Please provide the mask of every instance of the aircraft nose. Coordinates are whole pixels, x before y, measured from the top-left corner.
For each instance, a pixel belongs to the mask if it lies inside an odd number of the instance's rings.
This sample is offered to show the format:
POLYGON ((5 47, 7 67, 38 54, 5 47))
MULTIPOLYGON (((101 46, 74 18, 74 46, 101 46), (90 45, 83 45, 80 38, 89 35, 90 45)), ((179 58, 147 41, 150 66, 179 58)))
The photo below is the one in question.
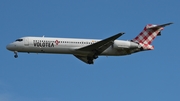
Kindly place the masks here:
POLYGON ((9 44, 5 47, 9 50, 12 51, 14 46, 11 42, 11 44, 9 44))

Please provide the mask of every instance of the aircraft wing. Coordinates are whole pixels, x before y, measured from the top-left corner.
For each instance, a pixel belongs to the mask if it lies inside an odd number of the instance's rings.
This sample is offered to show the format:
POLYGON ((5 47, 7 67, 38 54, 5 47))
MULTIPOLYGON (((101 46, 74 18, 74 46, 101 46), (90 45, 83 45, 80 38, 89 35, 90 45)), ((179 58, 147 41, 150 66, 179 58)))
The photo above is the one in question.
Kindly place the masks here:
POLYGON ((88 57, 92 59, 93 62, 94 58, 94 55, 99 55, 111 45, 113 44, 114 40, 118 38, 124 34, 125 33, 119 33, 115 35, 105 39, 97 42, 93 44, 80 48, 75 51, 78 53, 84 53, 82 54, 74 54, 74 56, 86 63, 91 64, 89 63, 88 62, 88 57))
POLYGON ((100 52, 101 53, 106 49, 101 49, 109 43, 113 43, 114 40, 118 38, 125 33, 119 33, 115 35, 100 41, 90 45, 83 47, 77 50, 82 51, 94 51, 95 50, 100 52))

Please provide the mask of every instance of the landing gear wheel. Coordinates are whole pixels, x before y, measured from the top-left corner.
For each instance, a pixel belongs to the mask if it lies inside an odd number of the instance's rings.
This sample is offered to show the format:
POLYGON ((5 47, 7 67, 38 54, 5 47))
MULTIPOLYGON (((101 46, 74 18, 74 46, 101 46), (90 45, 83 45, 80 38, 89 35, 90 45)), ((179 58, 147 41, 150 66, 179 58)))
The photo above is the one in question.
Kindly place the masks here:
POLYGON ((87 60, 88 64, 93 64, 94 62, 93 63, 93 58, 91 57, 87 57, 88 62, 87 60))
POLYGON ((14 55, 15 53, 14 57, 17 58, 18 56, 17 51, 14 51, 14 55))
POLYGON ((93 60, 88 60, 88 64, 93 64, 94 63, 93 60))
POLYGON ((17 56, 19 55, 14 55, 15 58, 19 57, 17 56))
POLYGON ((98 58, 98 55, 94 55, 93 58, 96 59, 98 58))

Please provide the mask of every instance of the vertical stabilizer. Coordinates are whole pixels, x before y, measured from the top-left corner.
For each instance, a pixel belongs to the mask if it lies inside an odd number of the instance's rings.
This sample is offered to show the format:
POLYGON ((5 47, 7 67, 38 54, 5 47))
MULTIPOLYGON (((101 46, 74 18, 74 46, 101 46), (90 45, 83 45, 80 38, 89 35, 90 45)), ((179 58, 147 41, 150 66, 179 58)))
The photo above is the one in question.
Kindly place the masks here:
POLYGON ((162 31, 164 27, 173 23, 166 23, 168 24, 156 25, 150 24, 146 25, 141 33, 131 41, 136 42, 140 44, 144 49, 147 49, 150 50, 155 48, 151 45, 152 41, 156 38, 154 37, 161 35, 161 29, 162 31))

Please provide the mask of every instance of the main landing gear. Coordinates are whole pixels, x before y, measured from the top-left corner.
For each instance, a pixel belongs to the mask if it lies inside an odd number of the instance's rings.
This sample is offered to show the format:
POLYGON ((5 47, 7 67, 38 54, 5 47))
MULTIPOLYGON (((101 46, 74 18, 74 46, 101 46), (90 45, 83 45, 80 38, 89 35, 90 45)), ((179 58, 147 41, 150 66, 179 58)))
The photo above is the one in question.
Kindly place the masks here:
POLYGON ((17 51, 14 51, 14 55, 15 53, 14 57, 17 58, 18 58, 18 56, 17 51))
POLYGON ((98 55, 94 54, 96 55, 93 55, 93 57, 87 57, 88 63, 89 64, 94 64, 93 60, 98 58, 98 55))
POLYGON ((88 64, 94 64, 93 59, 94 58, 88 57, 87 56, 88 64))
POLYGON ((98 55, 94 55, 93 58, 96 59, 98 58, 98 55))

